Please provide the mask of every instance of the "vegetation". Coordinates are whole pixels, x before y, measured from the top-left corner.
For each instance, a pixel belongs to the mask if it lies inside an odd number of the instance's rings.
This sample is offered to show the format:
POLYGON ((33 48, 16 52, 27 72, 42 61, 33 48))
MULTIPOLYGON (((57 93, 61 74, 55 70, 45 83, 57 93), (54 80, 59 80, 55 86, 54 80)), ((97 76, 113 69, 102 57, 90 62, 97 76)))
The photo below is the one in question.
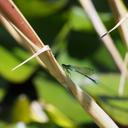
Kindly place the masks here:
MULTIPOLYGON (((0 20, 4 27, 0 27, 0 60, 1 58, 0 68, 0 128, 44 128, 42 127, 50 128, 57 128, 61 127, 66 128, 93 128, 98 127, 106 128, 106 122, 101 118, 101 122, 99 121, 100 115, 96 115, 90 111, 92 103, 96 101, 101 108, 114 120, 114 122, 109 118, 111 122, 109 127, 116 128, 115 122, 122 128, 125 126, 128 127, 128 102, 127 59, 128 61, 127 52, 127 46, 128 42, 125 29, 127 25, 127 21, 120 25, 120 32, 116 30, 112 32, 112 38, 107 33, 105 37, 100 38, 105 32, 98 20, 94 21, 91 15, 95 15, 89 3, 84 2, 84 0, 30 0, 14 0, 14 2, 29 22, 44 43, 41 44, 38 38, 33 36, 33 31, 24 31, 24 29, 27 25, 23 22, 20 22, 21 19, 15 13, 14 17, 4 12, 2 6, 2 2, 0 2, 0 11, 1 15, 0 20), (39 56, 39 62, 35 59, 33 59, 19 68, 11 72, 13 68, 31 56, 29 49, 33 54, 38 51, 44 44, 49 45, 56 59, 56 61, 50 51, 46 51, 39 56), (94 70, 94 74, 91 75, 87 73, 89 75, 89 79, 77 72, 71 72, 67 74, 63 71, 62 64, 67 65, 71 65, 83 68, 83 70, 87 69, 94 70), (81 101, 81 97, 77 96, 77 86, 82 90, 83 101, 81 101), (108 38, 113 39, 113 46, 111 42, 108 38), (98 23, 101 27, 101 31, 99 30, 98 23), (95 100, 95 101, 89 97, 92 96, 95 100), (13 29, 17 33, 13 34, 13 29), (18 18, 17 22, 14 21, 18 18), (18 19, 19 21, 19 27, 18 24, 18 19), (10 33, 9 35, 7 29, 10 33)), ((116 24, 115 19, 119 20, 128 13, 125 7, 125 3, 119 0, 119 9, 114 0, 103 1, 93 0, 91 3, 95 5, 97 13, 102 21, 109 30, 116 24), (112 6, 112 10, 110 10, 110 5, 112 6)), ((11 12, 15 7, 13 4, 11 12)), ((100 112, 100 109, 95 111, 100 112)), ((90 2, 92 0, 85 0, 90 2)), ((5 10, 10 9, 6 7, 5 10)))

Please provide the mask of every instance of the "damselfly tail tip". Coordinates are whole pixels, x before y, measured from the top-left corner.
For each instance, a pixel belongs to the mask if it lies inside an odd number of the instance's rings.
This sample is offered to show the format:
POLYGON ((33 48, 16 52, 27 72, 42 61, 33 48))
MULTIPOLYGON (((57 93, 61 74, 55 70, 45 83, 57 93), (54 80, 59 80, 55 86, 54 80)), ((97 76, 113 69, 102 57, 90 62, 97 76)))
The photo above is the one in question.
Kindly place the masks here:
POLYGON ((94 84, 98 84, 98 81, 90 77, 88 77, 94 84))

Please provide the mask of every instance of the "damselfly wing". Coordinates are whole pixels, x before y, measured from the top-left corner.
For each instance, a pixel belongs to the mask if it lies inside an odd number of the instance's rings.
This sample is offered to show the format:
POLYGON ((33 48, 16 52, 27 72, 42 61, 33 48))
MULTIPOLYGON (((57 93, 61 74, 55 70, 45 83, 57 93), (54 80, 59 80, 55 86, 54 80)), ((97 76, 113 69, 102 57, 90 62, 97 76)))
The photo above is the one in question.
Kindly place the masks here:
POLYGON ((92 81, 96 84, 97 84, 97 81, 90 77, 90 75, 93 75, 95 73, 93 69, 85 67, 81 67, 70 65, 62 64, 62 66, 67 73, 70 73, 70 71, 78 72, 79 74, 83 75, 92 81))

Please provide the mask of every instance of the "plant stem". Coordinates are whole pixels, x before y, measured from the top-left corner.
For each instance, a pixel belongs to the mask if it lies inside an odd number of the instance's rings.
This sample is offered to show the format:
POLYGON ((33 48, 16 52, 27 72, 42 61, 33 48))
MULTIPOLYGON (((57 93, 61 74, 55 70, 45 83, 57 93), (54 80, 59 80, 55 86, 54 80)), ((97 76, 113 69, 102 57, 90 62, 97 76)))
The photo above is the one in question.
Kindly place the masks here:
MULTIPOLYGON (((91 0, 79 0, 85 11, 88 15, 93 25, 99 36, 103 35, 102 34, 107 32, 107 31, 99 17, 96 11, 94 6, 93 5, 91 0)), ((127 70, 127 69, 124 64, 120 54, 115 46, 113 41, 111 37, 108 35, 105 36, 105 37, 101 39, 108 50, 113 58, 113 59, 115 62, 117 66, 121 73, 122 72, 127 70)))
MULTIPOLYGON (((126 71, 121 73, 120 81, 118 89, 118 92, 119 96, 122 96, 124 91, 126 79, 127 78, 126 71)), ((124 63, 126 66, 127 68, 128 62, 128 51, 125 55, 124 63)))

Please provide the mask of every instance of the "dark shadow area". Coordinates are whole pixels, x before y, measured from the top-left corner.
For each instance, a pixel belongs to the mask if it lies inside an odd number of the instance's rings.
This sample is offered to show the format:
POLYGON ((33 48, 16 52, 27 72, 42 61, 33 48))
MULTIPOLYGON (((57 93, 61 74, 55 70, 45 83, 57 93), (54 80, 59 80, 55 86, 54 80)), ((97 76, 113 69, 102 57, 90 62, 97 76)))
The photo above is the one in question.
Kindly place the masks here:
POLYGON ((13 83, 9 83, 6 89, 6 93, 0 104, 0 119, 6 121, 10 122, 11 121, 11 117, 10 117, 12 109, 12 107, 16 100, 20 95, 24 95, 31 101, 36 100, 38 99, 38 95, 34 86, 32 82, 32 80, 34 76, 34 73, 28 80, 23 83, 17 84, 13 83))
POLYGON ((59 14, 61 13, 56 13, 56 15, 54 14, 50 15, 46 17, 40 17, 35 19, 31 19, 30 22, 34 29, 37 33, 44 43, 45 44, 50 44, 48 45, 52 46, 56 37, 67 20, 66 18, 61 15, 59 14))
POLYGON ((68 42, 67 46, 68 52, 71 57, 76 58, 80 60, 87 58, 88 60, 88 58, 91 59, 91 58, 100 47, 100 43, 99 43, 96 35, 93 35, 89 33, 83 32, 71 31, 68 37, 68 42), (89 42, 93 42, 93 44, 91 43, 89 42))
POLYGON ((91 122, 92 123, 89 123, 81 125, 81 128, 99 128, 95 123, 91 122))
POLYGON ((11 50, 15 48, 13 47, 21 47, 19 45, 12 37, 5 29, 3 26, 1 26, 0 31, 0 40, 1 46, 2 44, 5 48, 6 46, 6 49, 11 50))

